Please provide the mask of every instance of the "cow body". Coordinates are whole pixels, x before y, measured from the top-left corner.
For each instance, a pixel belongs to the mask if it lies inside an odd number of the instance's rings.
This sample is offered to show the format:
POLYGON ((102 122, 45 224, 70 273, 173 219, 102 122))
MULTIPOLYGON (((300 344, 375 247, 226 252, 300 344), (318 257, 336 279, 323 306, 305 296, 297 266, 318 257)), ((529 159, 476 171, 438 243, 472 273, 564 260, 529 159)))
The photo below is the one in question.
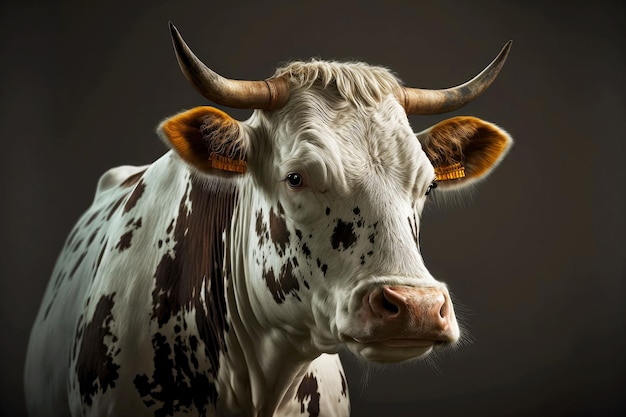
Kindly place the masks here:
POLYGON ((114 168, 101 177, 93 204, 73 229, 58 260, 31 335, 24 382, 31 416, 160 416, 183 415, 212 416, 338 416, 350 414, 346 380, 336 352, 342 344, 368 361, 395 362, 422 356, 459 339, 459 329, 446 285, 434 279, 425 267, 419 251, 419 218, 438 171, 432 155, 441 147, 441 137, 455 136, 455 149, 470 149, 462 157, 471 181, 484 175, 498 161, 511 140, 494 125, 473 118, 455 119, 416 135, 411 131, 404 109, 393 93, 399 84, 387 70, 363 65, 315 62, 293 65, 282 71, 293 78, 289 103, 274 111, 257 110, 248 121, 239 123, 217 109, 205 107, 187 111, 162 122, 158 133, 172 149, 150 166, 114 168), (487 148, 497 141, 500 152, 485 163, 482 149, 466 148, 464 140, 477 139, 487 148))
POLYGON ((240 210, 235 201, 243 198, 233 180, 216 179, 211 185, 195 178, 178 156, 170 152, 148 167, 122 167, 111 170, 102 177, 93 205, 81 218, 67 241, 56 267, 33 333, 26 387, 32 395, 33 415, 214 415, 219 394, 223 410, 217 415, 265 415, 264 407, 300 411, 301 406, 317 408, 321 397, 329 415, 340 415, 348 409, 348 394, 342 369, 336 355, 323 355, 313 360, 307 352, 288 358, 272 353, 285 352, 270 335, 247 334, 244 327, 256 324, 233 322, 228 305, 236 299, 232 264, 224 265, 231 258, 228 252, 243 253, 244 247, 229 248, 234 210, 243 226, 256 223, 255 211, 240 210), (242 398, 257 405, 255 410, 245 407, 233 413, 243 403, 242 398), (272 392, 268 391, 276 380, 290 381, 272 392), (207 247, 215 249, 214 256, 207 254, 207 247), (41 347, 45 352, 32 352, 41 347))

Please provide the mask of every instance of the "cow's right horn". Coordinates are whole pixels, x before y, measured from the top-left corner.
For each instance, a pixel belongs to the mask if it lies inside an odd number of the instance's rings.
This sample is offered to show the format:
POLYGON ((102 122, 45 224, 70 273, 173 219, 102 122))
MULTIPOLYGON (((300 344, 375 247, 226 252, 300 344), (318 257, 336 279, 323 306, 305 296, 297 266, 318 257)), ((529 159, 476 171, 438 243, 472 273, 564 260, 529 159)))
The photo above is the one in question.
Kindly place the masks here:
POLYGON ((504 46, 496 58, 479 74, 469 81, 461 85, 447 89, 435 90, 403 87, 399 89, 397 94, 398 98, 408 114, 418 115, 421 114, 439 114, 455 110, 459 108, 473 100, 485 91, 495 79, 504 64, 512 45, 512 41, 508 41, 504 46))
POLYGON ((198 59, 187 45, 174 25, 169 22, 172 40, 179 65, 184 75, 200 94, 217 104, 240 109, 264 109, 268 110, 280 108, 285 105, 289 97, 289 84, 286 78, 273 78, 261 81, 233 80, 220 76, 205 65, 198 59))

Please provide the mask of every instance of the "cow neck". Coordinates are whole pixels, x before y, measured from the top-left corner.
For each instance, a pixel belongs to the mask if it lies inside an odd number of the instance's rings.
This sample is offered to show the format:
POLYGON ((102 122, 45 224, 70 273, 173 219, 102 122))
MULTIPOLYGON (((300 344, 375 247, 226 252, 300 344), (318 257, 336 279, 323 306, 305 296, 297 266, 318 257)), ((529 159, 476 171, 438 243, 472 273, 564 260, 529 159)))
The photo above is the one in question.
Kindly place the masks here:
POLYGON ((228 402, 235 403, 249 415, 262 416, 272 416, 281 404, 291 401, 299 382, 313 358, 304 357, 296 348, 293 340, 288 339, 281 329, 272 328, 257 316, 258 312, 267 310, 267 306, 260 301, 252 282, 262 280, 257 268, 248 267, 254 243, 250 238, 252 232, 250 228, 254 223, 254 214, 263 203, 259 195, 260 191, 252 179, 247 177, 239 181, 239 198, 233 214, 234 220, 227 250, 228 264, 231 272, 226 286, 229 317, 232 328, 226 335, 227 359, 229 366, 222 367, 220 377, 229 393, 230 398, 228 402))

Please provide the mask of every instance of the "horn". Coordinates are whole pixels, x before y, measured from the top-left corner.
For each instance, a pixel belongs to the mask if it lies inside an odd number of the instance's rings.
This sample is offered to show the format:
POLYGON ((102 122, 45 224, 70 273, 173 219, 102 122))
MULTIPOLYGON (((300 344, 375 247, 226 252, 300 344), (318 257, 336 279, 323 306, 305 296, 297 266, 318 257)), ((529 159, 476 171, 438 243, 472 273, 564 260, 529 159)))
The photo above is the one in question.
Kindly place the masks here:
POLYGON ((234 80, 223 77, 211 70, 198 59, 187 45, 173 23, 169 21, 169 26, 174 48, 179 65, 186 78, 200 94, 215 103, 229 107, 243 109, 263 109, 270 110, 279 108, 285 105, 289 97, 289 81, 284 78, 273 78, 260 81, 234 80))
POLYGON ((407 113, 415 115, 422 114, 439 114, 455 110, 475 99, 487 89, 495 79, 500 71, 507 57, 512 45, 512 41, 508 41, 501 50, 497 57, 481 72, 471 80, 463 84, 448 89, 434 90, 404 87, 401 87, 397 96, 407 113))

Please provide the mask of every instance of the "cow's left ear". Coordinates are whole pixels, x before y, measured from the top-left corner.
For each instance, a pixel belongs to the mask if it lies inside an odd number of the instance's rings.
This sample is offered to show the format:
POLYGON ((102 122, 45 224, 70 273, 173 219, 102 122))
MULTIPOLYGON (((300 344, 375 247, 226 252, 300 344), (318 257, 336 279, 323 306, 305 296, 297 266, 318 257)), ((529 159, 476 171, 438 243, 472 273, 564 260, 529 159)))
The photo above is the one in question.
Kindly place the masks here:
POLYGON ((464 116, 447 119, 422 132, 417 135, 427 156, 434 166, 438 184, 444 188, 454 188, 463 186, 485 177, 500 161, 506 153, 512 143, 512 139, 506 132, 495 125, 474 117, 464 116))
POLYGON ((239 122, 220 110, 212 107, 205 106, 196 108, 180 113, 165 120, 157 127, 157 132, 166 143, 184 160, 200 172, 207 174, 230 176, 246 173, 246 152, 245 135, 239 122))

